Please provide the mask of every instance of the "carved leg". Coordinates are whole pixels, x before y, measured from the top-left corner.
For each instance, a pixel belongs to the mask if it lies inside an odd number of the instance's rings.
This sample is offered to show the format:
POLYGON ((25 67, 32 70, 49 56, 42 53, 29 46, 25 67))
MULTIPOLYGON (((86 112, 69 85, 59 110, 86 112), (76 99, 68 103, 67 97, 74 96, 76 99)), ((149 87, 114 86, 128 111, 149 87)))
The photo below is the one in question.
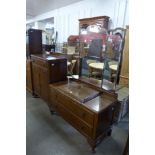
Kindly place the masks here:
POLYGON ((40 97, 33 92, 32 95, 34 98, 38 98, 40 97))
POLYGON ((88 142, 91 147, 92 153, 96 153, 95 149, 96 147, 96 141, 90 140, 92 139, 87 139, 88 142))
POLYGON ((96 153, 95 149, 95 145, 93 148, 92 146, 92 152, 93 154, 96 153))

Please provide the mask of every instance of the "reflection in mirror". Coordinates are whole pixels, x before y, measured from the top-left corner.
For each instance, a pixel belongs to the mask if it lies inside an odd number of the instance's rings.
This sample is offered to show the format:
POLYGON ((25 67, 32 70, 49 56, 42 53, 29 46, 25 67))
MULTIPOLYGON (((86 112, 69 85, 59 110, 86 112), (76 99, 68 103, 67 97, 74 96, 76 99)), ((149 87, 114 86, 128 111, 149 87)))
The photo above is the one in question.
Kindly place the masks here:
POLYGON ((121 63, 121 58, 123 49, 125 33, 125 29, 119 28, 115 28, 117 29, 111 30, 110 29, 109 34, 107 38, 105 54, 104 59, 104 64, 105 66, 103 71, 102 88, 106 89, 107 90, 115 90, 117 86, 118 80, 119 82, 119 78, 121 63), (119 30, 120 32, 117 31, 119 30))
POLYGON ((82 62, 81 72, 82 78, 81 76, 82 81, 84 81, 94 85, 101 88, 101 83, 103 75, 103 70, 104 66, 102 54, 103 44, 103 39, 91 39, 93 40, 89 40, 82 43, 83 45, 83 46, 80 51, 80 55, 82 62))
POLYGON ((80 57, 79 53, 80 47, 79 47, 80 45, 78 41, 69 41, 66 43, 64 43, 62 49, 63 49, 63 53, 66 55, 67 61, 67 70, 68 68, 67 72, 68 76, 73 76, 77 78, 80 73, 78 72, 80 72, 79 68, 80 60, 79 61, 80 57))
POLYGON ((121 33, 116 32, 111 34, 111 32, 108 33, 110 34, 105 34, 104 38, 100 39, 88 39, 83 41, 79 41, 78 39, 75 41, 69 41, 63 45, 63 50, 67 57, 68 75, 73 77, 77 79, 78 78, 85 82, 90 83, 96 86, 106 90, 111 91, 115 90, 118 82, 120 69, 121 59, 122 52, 124 43, 124 36, 126 35, 120 35, 121 33))

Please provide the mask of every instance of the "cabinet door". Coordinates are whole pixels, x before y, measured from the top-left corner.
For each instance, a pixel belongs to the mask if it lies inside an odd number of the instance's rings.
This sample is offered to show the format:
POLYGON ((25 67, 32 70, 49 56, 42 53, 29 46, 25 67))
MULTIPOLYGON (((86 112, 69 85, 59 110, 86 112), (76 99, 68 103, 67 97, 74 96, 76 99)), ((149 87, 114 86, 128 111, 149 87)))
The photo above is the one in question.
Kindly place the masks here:
POLYGON ((31 74, 31 70, 30 63, 28 60, 26 63, 26 86, 27 90, 31 91, 32 93, 32 87, 31 74))
POLYGON ((40 94, 43 99, 48 102, 49 92, 49 85, 48 80, 49 82, 48 75, 48 68, 41 68, 40 73, 40 94))
POLYGON ((52 83, 65 80, 67 75, 67 60, 65 59, 63 60, 56 61, 52 61, 51 65, 50 63, 50 72, 49 70, 50 74, 49 72, 50 76, 50 83, 52 83))
POLYGON ((32 63, 32 72, 33 76, 32 74, 33 78, 33 90, 36 95, 40 96, 40 81, 39 83, 40 79, 40 73, 39 75, 40 68, 34 63, 32 63))
POLYGON ((29 51, 27 52, 27 56, 29 56, 31 54, 41 54, 42 52, 42 30, 33 29, 29 29, 28 32, 28 36, 27 40, 28 44, 27 42, 28 45, 26 45, 30 48, 28 49, 29 51))

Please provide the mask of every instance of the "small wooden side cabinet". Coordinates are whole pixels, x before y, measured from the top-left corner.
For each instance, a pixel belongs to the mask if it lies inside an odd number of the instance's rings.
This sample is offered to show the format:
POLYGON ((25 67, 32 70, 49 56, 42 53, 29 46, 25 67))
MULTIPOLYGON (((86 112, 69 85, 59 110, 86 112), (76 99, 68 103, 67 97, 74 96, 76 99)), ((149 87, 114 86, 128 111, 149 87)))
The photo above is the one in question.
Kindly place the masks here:
POLYGON ((48 102, 49 100, 49 84, 55 82, 66 80, 67 72, 67 60, 64 55, 54 53, 49 55, 39 54, 31 55, 32 65, 32 78, 33 86, 32 84, 33 95, 36 95, 42 98, 46 101, 48 102))
POLYGON ((111 135, 111 129, 113 121, 114 107, 117 102, 117 98, 115 95, 109 94, 105 92, 102 92, 94 88, 90 85, 82 82, 78 80, 72 80, 68 82, 67 81, 50 84, 50 102, 49 106, 50 110, 58 112, 62 117, 65 120, 69 123, 82 134, 85 136, 92 149, 93 153, 95 151, 95 147, 102 141, 105 136, 111 135))

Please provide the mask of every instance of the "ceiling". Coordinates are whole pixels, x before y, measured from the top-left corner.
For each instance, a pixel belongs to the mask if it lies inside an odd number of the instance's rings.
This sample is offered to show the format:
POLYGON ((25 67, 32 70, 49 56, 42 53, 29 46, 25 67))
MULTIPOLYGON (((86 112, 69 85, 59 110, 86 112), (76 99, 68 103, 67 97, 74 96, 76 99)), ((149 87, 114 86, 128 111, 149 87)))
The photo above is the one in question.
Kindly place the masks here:
POLYGON ((81 1, 82 0, 26 0, 26 18, 27 20, 33 18, 38 15, 42 14, 46 12, 51 11, 55 9, 57 9, 68 5, 73 3, 81 1))

